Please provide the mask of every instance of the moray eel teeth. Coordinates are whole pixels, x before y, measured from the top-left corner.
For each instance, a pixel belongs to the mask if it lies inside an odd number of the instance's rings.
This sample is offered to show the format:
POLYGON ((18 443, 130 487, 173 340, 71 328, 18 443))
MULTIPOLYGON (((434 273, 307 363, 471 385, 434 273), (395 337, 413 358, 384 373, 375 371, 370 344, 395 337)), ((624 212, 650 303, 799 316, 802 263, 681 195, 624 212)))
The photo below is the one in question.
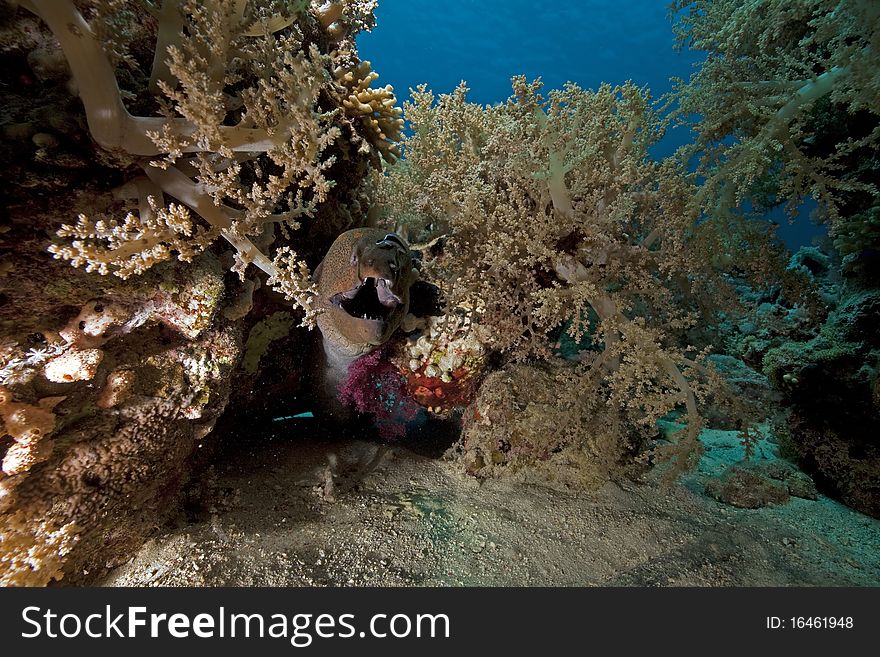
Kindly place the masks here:
POLYGON ((367 277, 358 285, 344 292, 333 295, 329 300, 332 305, 341 309, 353 318, 381 322, 388 321, 396 309, 401 305, 402 301, 391 289, 392 282, 382 278, 367 277))

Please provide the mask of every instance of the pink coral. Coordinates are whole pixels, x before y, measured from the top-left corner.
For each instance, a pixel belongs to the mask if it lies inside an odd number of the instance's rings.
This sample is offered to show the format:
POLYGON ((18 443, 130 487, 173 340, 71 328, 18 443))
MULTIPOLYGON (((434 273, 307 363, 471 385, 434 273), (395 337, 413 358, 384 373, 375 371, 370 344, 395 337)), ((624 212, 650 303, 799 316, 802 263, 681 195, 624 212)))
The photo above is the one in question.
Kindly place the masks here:
POLYGON ((345 405, 353 406, 358 412, 373 414, 375 425, 381 437, 389 440, 404 437, 406 430, 406 425, 417 418, 421 407, 408 394, 406 380, 385 357, 385 350, 376 350, 355 361, 349 368, 347 377, 339 389, 339 401, 345 405))

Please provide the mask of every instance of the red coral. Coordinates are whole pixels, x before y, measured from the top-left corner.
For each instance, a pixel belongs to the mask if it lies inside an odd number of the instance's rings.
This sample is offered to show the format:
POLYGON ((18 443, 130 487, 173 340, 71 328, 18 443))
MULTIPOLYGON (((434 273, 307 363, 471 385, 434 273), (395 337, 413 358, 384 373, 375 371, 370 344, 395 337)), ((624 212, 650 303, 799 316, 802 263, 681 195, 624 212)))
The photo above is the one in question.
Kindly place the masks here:
POLYGON ((441 378, 426 376, 424 364, 420 369, 415 372, 405 371, 407 387, 415 401, 423 407, 444 411, 454 408, 467 406, 473 399, 476 387, 476 379, 471 371, 464 367, 459 368, 451 373, 452 381, 444 382, 441 378))

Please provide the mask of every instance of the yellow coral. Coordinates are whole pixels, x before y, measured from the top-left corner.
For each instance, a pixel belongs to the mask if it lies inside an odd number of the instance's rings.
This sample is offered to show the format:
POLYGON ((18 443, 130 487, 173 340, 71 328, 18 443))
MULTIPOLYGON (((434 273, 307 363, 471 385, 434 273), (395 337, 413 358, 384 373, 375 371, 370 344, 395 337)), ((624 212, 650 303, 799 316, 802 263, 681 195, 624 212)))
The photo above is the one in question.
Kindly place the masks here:
POLYGON ((21 510, 2 516, 0 527, 0 586, 44 586, 54 579, 63 579, 62 565, 66 556, 76 543, 78 527, 74 523, 58 524, 51 519, 30 517, 21 510))
POLYGON ((682 299, 722 298, 726 283, 714 273, 707 257, 722 239, 735 234, 736 227, 701 223, 689 202, 693 187, 672 162, 656 163, 647 156, 647 149, 660 135, 663 127, 646 92, 631 83, 589 91, 572 84, 543 96, 540 83, 518 77, 513 80, 514 94, 505 104, 486 107, 467 102, 465 85, 437 98, 421 86, 404 108, 414 133, 404 140, 407 167, 394 168, 380 181, 379 196, 390 218, 405 221, 424 237, 445 236, 425 265, 430 278, 442 286, 450 307, 474 308, 474 321, 486 329, 485 347, 517 360, 551 356, 551 337, 563 329, 584 346, 576 358, 582 362, 566 379, 575 399, 601 400, 595 418, 624 444, 630 432, 650 433, 657 419, 678 407, 686 413, 687 428, 666 452, 676 471, 693 463, 701 422, 698 405, 708 383, 718 383, 698 360, 704 356, 680 337, 697 319, 682 299))
POLYGON ((152 201, 150 209, 145 209, 137 215, 129 212, 120 223, 108 216, 100 216, 96 221, 80 213, 76 225, 64 225, 57 233, 59 237, 72 238, 71 244, 50 244, 49 251, 57 258, 66 260, 76 267, 83 267, 88 271, 105 275, 111 272, 123 279, 145 271, 157 263, 168 259, 173 250, 181 261, 189 261, 213 242, 220 234, 219 229, 199 230, 194 224, 187 207, 171 203, 168 208, 157 208, 152 201))
POLYGON ((325 29, 332 40, 339 42, 351 37, 355 33, 359 31, 369 31, 375 23, 374 11, 378 4, 377 0, 313 0, 312 11, 319 24, 325 29))
POLYGON ((345 109, 346 114, 361 121, 368 135, 363 147, 371 145, 378 150, 384 160, 391 165, 400 157, 400 150, 396 144, 400 141, 403 128, 402 109, 396 105, 397 101, 391 85, 375 89, 371 88, 371 83, 378 78, 378 74, 371 70, 370 61, 364 61, 349 70, 339 66, 334 72, 336 78, 345 89, 342 105, 345 109))

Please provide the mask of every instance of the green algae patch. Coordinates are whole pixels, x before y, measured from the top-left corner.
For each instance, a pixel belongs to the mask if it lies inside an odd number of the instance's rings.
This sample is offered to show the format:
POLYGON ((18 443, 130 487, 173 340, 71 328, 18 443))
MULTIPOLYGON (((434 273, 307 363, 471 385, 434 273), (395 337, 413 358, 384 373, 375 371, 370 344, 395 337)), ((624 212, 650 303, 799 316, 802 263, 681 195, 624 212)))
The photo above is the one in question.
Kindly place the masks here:
POLYGON ((242 368, 249 374, 256 374, 260 361, 267 351, 272 342, 288 335, 294 323, 294 319, 291 313, 283 311, 272 314, 259 322, 250 330, 245 346, 245 351, 242 361, 242 368))

